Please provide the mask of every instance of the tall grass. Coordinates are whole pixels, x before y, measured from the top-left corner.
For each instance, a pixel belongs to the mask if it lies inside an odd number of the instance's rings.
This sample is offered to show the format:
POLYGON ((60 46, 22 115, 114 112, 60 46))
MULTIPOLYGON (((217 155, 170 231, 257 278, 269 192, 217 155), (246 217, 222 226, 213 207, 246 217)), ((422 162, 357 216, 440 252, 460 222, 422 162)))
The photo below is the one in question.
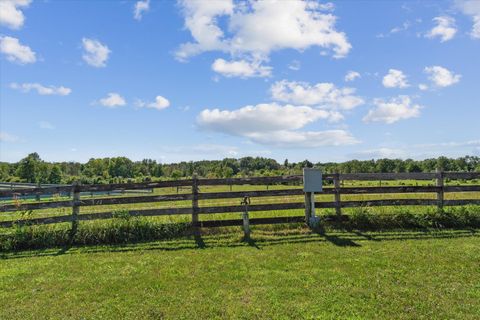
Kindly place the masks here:
MULTIPOLYGON (((11 229, 7 233, 0 235, 0 251, 8 251, 66 246, 67 245, 86 245, 117 244, 179 238, 191 234, 191 224, 186 218, 182 221, 174 220, 167 222, 145 217, 132 217, 123 211, 117 211, 112 219, 106 220, 81 222, 74 236, 70 233, 70 224, 66 223, 53 225, 17 226, 11 229)), ((423 209, 404 207, 394 207, 380 213, 374 208, 366 207, 352 208, 349 212, 349 220, 341 222, 321 220, 322 227, 333 229, 362 230, 421 229, 470 228, 480 228, 480 206, 473 205, 458 207, 450 207, 443 210, 429 207, 423 209)), ((304 227, 302 223, 288 225, 271 225, 253 226, 253 237, 255 237, 255 230, 275 230, 304 227)), ((227 233, 240 231, 239 227, 229 227, 231 228, 203 229, 203 233, 227 233)))

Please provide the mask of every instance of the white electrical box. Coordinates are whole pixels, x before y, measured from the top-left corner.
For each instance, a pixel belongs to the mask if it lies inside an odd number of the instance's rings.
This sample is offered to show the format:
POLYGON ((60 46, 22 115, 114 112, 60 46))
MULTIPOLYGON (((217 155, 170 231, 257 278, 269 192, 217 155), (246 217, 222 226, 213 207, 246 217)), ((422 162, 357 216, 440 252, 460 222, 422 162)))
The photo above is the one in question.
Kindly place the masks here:
POLYGON ((322 192, 322 173, 320 169, 308 168, 304 168, 303 171, 304 192, 322 192))

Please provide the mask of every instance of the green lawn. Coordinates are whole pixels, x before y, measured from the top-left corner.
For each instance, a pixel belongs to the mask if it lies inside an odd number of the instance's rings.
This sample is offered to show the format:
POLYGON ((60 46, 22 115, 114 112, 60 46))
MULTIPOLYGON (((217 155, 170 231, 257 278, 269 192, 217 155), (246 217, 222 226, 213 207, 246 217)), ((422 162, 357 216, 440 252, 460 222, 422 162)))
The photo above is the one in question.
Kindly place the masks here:
POLYGON ((462 230, 434 232, 409 231, 364 233, 331 231, 321 235, 300 229, 279 231, 253 230, 254 241, 249 244, 240 242, 241 232, 206 236, 200 242, 190 238, 122 246, 89 247, 0 254, 0 319, 226 319, 468 319, 478 319, 480 315, 480 230, 462 230))

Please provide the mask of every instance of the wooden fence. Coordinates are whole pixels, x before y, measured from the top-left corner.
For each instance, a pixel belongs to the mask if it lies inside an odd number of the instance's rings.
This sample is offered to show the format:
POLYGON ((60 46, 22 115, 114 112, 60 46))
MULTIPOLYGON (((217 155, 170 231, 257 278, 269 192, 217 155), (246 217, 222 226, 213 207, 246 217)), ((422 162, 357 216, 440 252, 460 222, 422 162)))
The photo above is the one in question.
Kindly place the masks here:
MULTIPOLYGON (((191 215, 192 226, 199 227, 234 226, 242 224, 242 220, 218 220, 200 221, 199 214, 210 214, 243 212, 246 205, 210 206, 200 206, 198 201, 210 199, 229 199, 249 197, 253 203, 248 206, 248 212, 299 209, 305 209, 305 215, 297 216, 250 219, 250 224, 264 224, 302 222, 312 213, 309 201, 281 203, 255 204, 255 200, 268 197, 305 195, 298 186, 302 184, 303 176, 289 176, 218 179, 199 179, 195 177, 184 180, 117 184, 56 186, 39 188, 25 188, 14 190, 0 190, 0 197, 13 199, 24 195, 68 193, 72 195, 71 200, 36 202, 13 201, 0 203, 0 212, 13 212, 68 207, 72 207, 72 214, 65 215, 0 222, 0 227, 11 227, 15 225, 49 224, 67 222, 72 223, 72 231, 76 230, 79 221, 115 218, 115 212, 98 212, 81 214, 81 207, 93 206, 182 201, 192 202, 190 207, 172 207, 153 209, 128 210, 129 216, 191 215), (121 197, 87 198, 80 197, 81 192, 166 188, 169 187, 187 187, 192 191, 188 193, 121 197), (289 185, 297 187, 278 190, 239 191, 221 192, 201 192, 202 186, 218 186, 221 185, 289 185)), ((315 201, 315 208, 334 208, 337 214, 328 218, 343 219, 342 208, 372 206, 439 206, 456 206, 470 204, 480 205, 480 199, 445 200, 444 194, 451 192, 480 192, 479 184, 459 185, 444 185, 444 180, 465 180, 480 179, 480 173, 470 172, 444 172, 438 171, 434 173, 367 173, 345 174, 324 174, 323 178, 327 185, 321 194, 334 195, 333 201, 315 201), (396 194, 406 194, 408 193, 428 193, 436 195, 435 199, 392 199, 357 201, 344 201, 340 195, 396 194), (412 180, 429 180, 436 183, 431 185, 405 186, 341 187, 341 181, 361 181, 412 180)))

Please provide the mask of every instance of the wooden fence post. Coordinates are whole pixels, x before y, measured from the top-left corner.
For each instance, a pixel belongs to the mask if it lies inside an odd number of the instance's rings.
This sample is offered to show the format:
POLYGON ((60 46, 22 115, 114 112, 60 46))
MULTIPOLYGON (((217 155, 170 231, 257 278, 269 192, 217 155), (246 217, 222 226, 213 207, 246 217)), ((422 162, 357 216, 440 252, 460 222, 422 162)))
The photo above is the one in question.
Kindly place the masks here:
POLYGON ((80 212, 80 205, 79 207, 80 197, 79 182, 74 182, 72 186, 73 197, 72 198, 72 215, 71 236, 71 240, 73 240, 73 238, 77 231, 78 227, 78 216, 80 212))
POLYGON ((310 220, 312 216, 311 214, 312 210, 312 193, 310 192, 305 192, 305 220, 308 226, 309 224, 310 226, 310 220))
POLYGON ((193 174, 192 177, 192 196, 193 194, 192 201, 192 224, 195 229, 195 234, 199 233, 198 225, 199 219, 199 207, 198 203, 199 197, 198 193, 199 191, 197 174, 193 174))
POLYGON ((441 169, 437 168, 436 173, 436 185, 439 189, 437 191, 437 205, 438 209, 442 210, 443 209, 444 197, 444 181, 443 172, 441 169))
POLYGON ((335 208, 337 217, 340 217, 342 213, 341 212, 341 204, 340 185, 340 174, 337 172, 335 172, 334 175, 334 183, 335 195, 334 193, 335 208))
MULTIPOLYGON (((36 201, 40 201, 40 197, 41 193, 39 192, 38 191, 35 195, 36 201)), ((41 185, 38 181, 37 186, 39 188, 41 188, 41 185)))

